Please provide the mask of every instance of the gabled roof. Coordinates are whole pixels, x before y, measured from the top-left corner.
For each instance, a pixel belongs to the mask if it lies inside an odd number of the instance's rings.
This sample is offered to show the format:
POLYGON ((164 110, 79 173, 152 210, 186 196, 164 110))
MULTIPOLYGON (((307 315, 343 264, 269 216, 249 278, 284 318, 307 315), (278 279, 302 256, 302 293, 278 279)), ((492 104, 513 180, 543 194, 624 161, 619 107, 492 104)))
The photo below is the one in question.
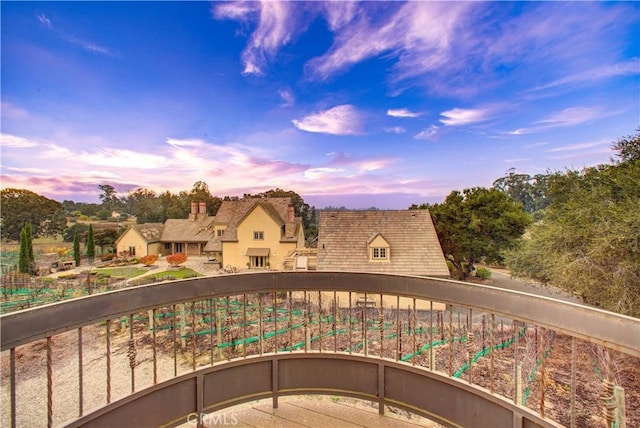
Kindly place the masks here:
POLYGON ((449 277, 449 272, 431 217, 428 210, 381 210, 341 211, 322 211, 320 215, 318 245, 318 270, 374 272, 449 277), (368 244, 379 234, 390 244, 390 262, 370 262, 368 244))
POLYGON ((164 242, 206 242, 213 238, 213 227, 214 217, 206 217, 203 219, 167 219, 164 224, 164 229, 161 240, 164 242))
MULTIPOLYGON (((286 225, 288 208, 291 203, 291 197, 280 197, 276 198, 249 198, 238 200, 223 201, 214 220, 214 225, 226 225, 227 227, 219 241, 237 241, 237 228, 251 213, 255 209, 259 206, 281 227, 286 225)), ((281 237, 281 241, 296 241, 296 233, 286 233, 281 237)), ((302 220, 299 216, 294 219, 294 228, 297 233, 302 224, 302 220)), ((286 231, 290 232, 293 227, 288 227, 286 231)), ((213 244, 206 247, 213 248, 213 244)))
POLYGON ((116 245, 125 236, 127 232, 132 232, 138 235, 147 243, 159 242, 161 240, 162 234, 164 227, 162 223, 144 223, 142 224, 136 224, 130 225, 126 232, 121 235, 116 241, 116 245))

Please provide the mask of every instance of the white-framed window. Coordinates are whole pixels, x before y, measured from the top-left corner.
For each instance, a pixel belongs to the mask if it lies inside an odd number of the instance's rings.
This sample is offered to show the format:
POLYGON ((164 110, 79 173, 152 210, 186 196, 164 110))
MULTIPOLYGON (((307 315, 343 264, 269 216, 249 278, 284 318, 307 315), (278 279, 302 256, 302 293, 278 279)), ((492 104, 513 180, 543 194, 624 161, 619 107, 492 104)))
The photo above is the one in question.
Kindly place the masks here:
POLYGON ((387 260, 388 258, 388 249, 385 247, 372 247, 371 250, 372 259, 377 260, 387 260))
POLYGON ((264 240, 264 231, 254 231, 253 234, 254 238, 252 239, 257 240, 264 240))
POLYGON ((221 237, 223 234, 224 233, 224 229, 218 229, 217 232, 217 237, 221 237))
POLYGON ((129 246, 129 250, 128 251, 130 256, 134 256, 136 255, 135 246, 129 246))

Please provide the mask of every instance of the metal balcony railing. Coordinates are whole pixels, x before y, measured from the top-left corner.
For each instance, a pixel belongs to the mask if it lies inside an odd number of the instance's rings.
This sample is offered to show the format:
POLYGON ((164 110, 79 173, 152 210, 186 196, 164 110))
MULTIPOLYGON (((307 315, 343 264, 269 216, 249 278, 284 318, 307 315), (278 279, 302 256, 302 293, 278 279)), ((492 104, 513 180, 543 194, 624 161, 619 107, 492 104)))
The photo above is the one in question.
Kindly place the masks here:
POLYGON ((128 288, 2 315, 2 426, 174 426, 202 419, 201 415, 250 400, 271 398, 276 408, 279 396, 312 393, 350 396, 376 402, 381 414, 388 405, 414 412, 448 426, 623 426, 640 426, 640 320, 541 296, 448 280, 396 275, 314 271, 308 272, 271 272, 208 277, 128 288))

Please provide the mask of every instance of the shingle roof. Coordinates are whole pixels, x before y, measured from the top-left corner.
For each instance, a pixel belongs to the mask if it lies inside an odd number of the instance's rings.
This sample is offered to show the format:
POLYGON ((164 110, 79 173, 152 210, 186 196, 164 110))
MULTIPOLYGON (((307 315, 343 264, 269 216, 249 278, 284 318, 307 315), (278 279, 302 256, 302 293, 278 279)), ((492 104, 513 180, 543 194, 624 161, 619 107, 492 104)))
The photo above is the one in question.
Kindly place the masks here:
POLYGON ((164 230, 162 234, 162 242, 205 242, 213 238, 213 228, 212 228, 214 217, 205 217, 207 218, 197 220, 183 219, 167 219, 164 224, 164 230))
MULTIPOLYGON (((129 226, 129 229, 134 230, 148 243, 159 242, 161 238, 164 227, 162 223, 145 223, 141 224, 134 224, 129 226)), ((123 233, 116 242, 116 245, 124 235, 123 233)))
MULTIPOLYGON (((287 212, 291 201, 291 197, 279 197, 275 198, 249 198, 238 200, 223 201, 215 217, 214 223, 228 225, 220 240, 225 242, 237 240, 237 227, 256 206, 260 205, 274 221, 277 225, 282 226, 286 224, 287 212)), ((296 241, 296 235, 289 236, 287 234, 280 240, 287 241, 296 241)), ((298 217, 293 220, 296 226, 296 231, 301 227, 302 219, 298 217)))
POLYGON ((449 273, 431 217, 428 210, 394 210, 341 211, 322 211, 320 215, 318 245, 318 270, 357 271, 436 276, 448 277, 449 273), (390 244, 390 262, 369 262, 368 244, 379 234, 390 244))

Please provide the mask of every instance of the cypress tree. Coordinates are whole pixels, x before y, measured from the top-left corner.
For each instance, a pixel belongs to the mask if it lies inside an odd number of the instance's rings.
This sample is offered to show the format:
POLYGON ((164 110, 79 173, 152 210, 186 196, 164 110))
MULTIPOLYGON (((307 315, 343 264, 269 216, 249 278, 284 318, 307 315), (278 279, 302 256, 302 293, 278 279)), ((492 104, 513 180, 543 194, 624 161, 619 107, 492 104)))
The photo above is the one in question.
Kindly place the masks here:
POLYGON ((90 263, 92 264, 95 257, 95 248, 94 241, 92 224, 90 224, 89 227, 87 241, 86 255, 90 263))
POLYGON ((25 227, 27 243, 27 252, 29 263, 29 267, 30 273, 34 273, 33 271, 35 267, 35 259, 33 250, 32 237, 33 232, 32 231, 32 227, 31 223, 26 223, 25 227))
POLYGON ((80 266, 80 257, 81 259, 80 246, 79 237, 77 229, 76 230, 74 234, 73 247, 73 255, 76 266, 80 266))
POLYGON ((18 267, 20 273, 29 273, 30 271, 29 267, 30 263, 29 262, 28 243, 26 226, 21 230, 20 237, 19 265, 18 267))

